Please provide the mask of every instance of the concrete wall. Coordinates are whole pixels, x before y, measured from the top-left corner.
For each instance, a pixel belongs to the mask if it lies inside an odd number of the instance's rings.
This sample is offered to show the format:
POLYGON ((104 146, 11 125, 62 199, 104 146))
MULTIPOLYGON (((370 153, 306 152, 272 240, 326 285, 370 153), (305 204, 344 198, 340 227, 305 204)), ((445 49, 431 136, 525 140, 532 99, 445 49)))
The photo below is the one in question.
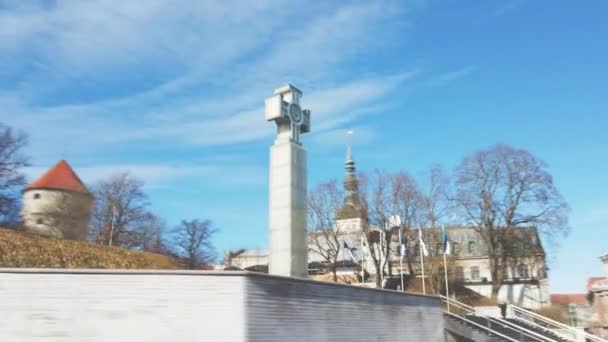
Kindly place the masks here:
POLYGON ((244 341, 244 277, 231 277, 201 276, 193 273, 107 272, 87 271, 40 273, 24 271, 26 273, 9 273, 0 270, 0 341, 7 342, 38 341, 68 342, 85 341, 103 341, 156 342, 177 341, 181 342, 198 341, 244 341))
POLYGON ((80 193, 46 189, 32 189, 24 192, 21 215, 26 230, 32 233, 63 239, 80 240, 85 240, 87 236, 92 207, 94 202, 93 198, 80 193))
POLYGON ((378 341, 444 341, 443 317, 439 299, 433 297, 403 294, 399 292, 371 289, 320 282, 286 280, 279 282, 269 277, 252 277, 248 283, 248 317, 252 320, 248 326, 249 341, 288 341, 293 342, 304 341, 327 342, 378 341))
POLYGON ((360 342, 379 341, 443 341, 443 320, 440 302, 437 298, 305 280, 239 272, 195 272, 58 270, 0 269, 0 342, 41 341, 73 342, 78 341, 130 341, 177 341, 181 342, 198 341, 214 342, 247 341, 257 342, 268 341, 360 342))

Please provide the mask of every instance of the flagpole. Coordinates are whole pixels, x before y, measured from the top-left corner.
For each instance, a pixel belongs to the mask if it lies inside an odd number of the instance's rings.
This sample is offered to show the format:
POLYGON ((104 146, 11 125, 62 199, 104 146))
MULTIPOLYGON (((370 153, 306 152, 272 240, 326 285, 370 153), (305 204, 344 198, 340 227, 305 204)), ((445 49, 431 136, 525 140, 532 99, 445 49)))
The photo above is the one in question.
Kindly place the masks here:
POLYGON ((362 277, 362 283, 364 287, 365 285, 365 273, 364 269, 365 263, 365 250, 364 237, 362 234, 360 241, 361 240, 362 261, 361 267, 362 277))
POLYGON ((422 242, 422 235, 421 228, 420 226, 418 227, 419 231, 419 244, 420 248, 419 249, 421 265, 422 279, 423 294, 426 294, 425 280, 424 265, 424 259, 422 249, 423 247, 422 242))
POLYGON ((381 236, 381 240, 379 245, 380 259, 380 264, 381 288, 383 288, 384 284, 384 249, 383 245, 384 237, 384 231, 383 229, 381 236))
POLYGON ((399 233, 400 253, 400 271, 401 285, 401 289, 403 293, 404 291, 404 286, 403 267, 403 240, 401 228, 399 228, 399 233))
POLYGON ((448 245, 447 236, 445 232, 445 228, 442 224, 442 229, 444 238, 445 238, 443 255, 444 269, 445 286, 446 290, 446 297, 447 311, 450 312, 450 308, 449 287, 447 265, 446 254, 447 256, 448 245))
POLYGON ((450 312, 450 304, 449 299, 450 301, 449 294, 448 279, 447 264, 446 259, 446 255, 445 250, 443 254, 444 268, 445 278, 446 294, 447 302, 446 300, 447 306, 447 311, 450 312))

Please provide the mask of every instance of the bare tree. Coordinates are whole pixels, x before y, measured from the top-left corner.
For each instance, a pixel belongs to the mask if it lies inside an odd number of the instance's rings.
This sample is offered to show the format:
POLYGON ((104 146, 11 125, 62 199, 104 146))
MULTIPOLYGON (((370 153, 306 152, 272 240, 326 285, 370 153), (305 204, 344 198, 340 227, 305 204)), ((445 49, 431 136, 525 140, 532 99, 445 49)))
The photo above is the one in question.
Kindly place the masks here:
POLYGON ((490 261, 490 268, 492 279, 492 297, 497 296, 507 274, 510 256, 517 252, 513 250, 515 236, 521 236, 515 231, 519 228, 530 226, 536 227, 540 233, 551 239, 563 236, 569 231, 568 220, 569 207, 555 186, 551 175, 547 170, 547 164, 533 156, 530 152, 504 145, 497 145, 485 150, 478 151, 466 157, 456 169, 456 192, 453 199, 466 219, 468 224, 478 231, 484 240, 490 261))
POLYGON ((449 179, 440 165, 436 164, 431 167, 428 172, 428 183, 422 194, 421 198, 420 223, 425 226, 430 227, 437 227, 440 221, 448 211, 450 207, 448 197, 449 179))
POLYGON ((391 242, 394 235, 398 234, 399 227, 394 227, 389 224, 391 216, 398 214, 400 209, 393 187, 397 184, 394 180, 394 176, 386 171, 376 170, 369 178, 364 175, 361 176, 361 193, 363 197, 362 202, 367 210, 368 219, 371 227, 375 227, 367 235, 367 240, 369 248, 369 253, 376 272, 376 287, 382 287, 382 283, 381 276, 385 274, 391 275, 392 271, 390 261, 391 257, 394 253, 391 242))
POLYGON ((335 179, 328 182, 320 184, 309 192, 308 201, 308 223, 309 237, 308 246, 309 252, 319 255, 329 266, 332 273, 334 282, 338 281, 336 264, 341 251, 343 247, 339 239, 340 233, 340 228, 335 224, 336 220, 336 214, 340 208, 344 194, 340 191, 335 179))
POLYGON ((21 131, 16 131, 12 128, 4 125, 0 122, 0 222, 15 223, 19 216, 18 211, 18 202, 20 195, 19 189, 25 184, 25 176, 20 170, 29 165, 28 158, 23 154, 23 150, 28 141, 27 135, 21 131))
POLYGON ((169 244, 166 240, 166 222, 155 214, 148 212, 137 224, 134 228, 132 234, 130 234, 130 239, 127 247, 132 248, 139 249, 143 251, 170 255, 169 244))
POLYGON ((180 224, 173 229, 173 245, 176 249, 176 254, 180 256, 186 263, 188 268, 194 269, 202 265, 208 264, 214 260, 216 256, 215 249, 210 238, 217 232, 217 229, 213 228, 211 220, 195 220, 182 220, 180 224))
POLYGON ((147 197, 143 190, 143 182, 137 178, 127 173, 121 173, 109 177, 95 185, 93 190, 96 200, 96 204, 93 216, 91 231, 92 238, 102 244, 108 245, 112 240, 112 245, 125 247, 129 247, 133 245, 133 240, 137 239, 137 235, 141 230, 142 224, 150 219, 150 214, 147 209, 149 205, 147 197))
MULTIPOLYGON (((403 243, 407 246, 412 245, 417 239, 417 234, 415 230, 423 201, 417 182, 407 172, 399 172, 392 176, 392 198, 395 214, 400 216, 401 220, 401 225, 400 227, 403 239, 403 243)), ((414 274, 414 268, 412 264, 416 254, 412 254, 407 248, 405 258, 409 274, 414 274)))

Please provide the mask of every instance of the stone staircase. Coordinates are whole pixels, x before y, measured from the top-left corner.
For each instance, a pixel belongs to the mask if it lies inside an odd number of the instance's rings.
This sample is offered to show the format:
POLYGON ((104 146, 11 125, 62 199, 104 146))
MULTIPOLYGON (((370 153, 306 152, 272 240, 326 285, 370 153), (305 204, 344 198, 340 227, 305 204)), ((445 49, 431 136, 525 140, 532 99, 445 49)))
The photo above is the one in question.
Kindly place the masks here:
MULTIPOLYGON (((575 336, 568 338, 569 336, 559 334, 552 330, 525 316, 507 315, 508 319, 489 315, 463 303, 441 296, 445 304, 444 317, 446 336, 446 341, 451 342, 467 342, 471 341, 488 342, 572 342, 578 341, 575 336)), ((594 342, 607 342, 593 339, 594 342)), ((523 311, 523 309, 517 309, 523 311)))
POLYGON ((559 342, 569 342, 568 339, 563 338, 554 332, 549 329, 543 329, 533 324, 528 323, 524 320, 516 318, 508 318, 507 321, 515 325, 521 326, 521 327, 552 339, 559 342))
POLYGON ((448 337, 445 341, 454 342, 474 341, 479 342, 511 342, 515 341, 524 342, 568 342, 557 337, 548 335, 544 332, 540 332, 536 331, 532 334, 528 329, 515 324, 512 325, 498 319, 473 315, 466 315, 462 316, 446 313, 444 317, 445 319, 445 326, 448 337))

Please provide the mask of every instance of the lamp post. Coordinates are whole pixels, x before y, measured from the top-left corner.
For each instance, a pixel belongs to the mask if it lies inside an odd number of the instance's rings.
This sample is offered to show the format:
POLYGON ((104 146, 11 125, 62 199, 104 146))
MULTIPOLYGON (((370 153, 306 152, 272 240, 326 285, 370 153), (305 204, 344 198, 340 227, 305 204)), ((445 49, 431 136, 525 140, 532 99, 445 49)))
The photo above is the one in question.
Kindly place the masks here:
POLYGON ((572 303, 571 303, 569 304, 568 305, 568 310, 570 325, 573 327, 577 326, 576 325, 576 305, 572 303))

